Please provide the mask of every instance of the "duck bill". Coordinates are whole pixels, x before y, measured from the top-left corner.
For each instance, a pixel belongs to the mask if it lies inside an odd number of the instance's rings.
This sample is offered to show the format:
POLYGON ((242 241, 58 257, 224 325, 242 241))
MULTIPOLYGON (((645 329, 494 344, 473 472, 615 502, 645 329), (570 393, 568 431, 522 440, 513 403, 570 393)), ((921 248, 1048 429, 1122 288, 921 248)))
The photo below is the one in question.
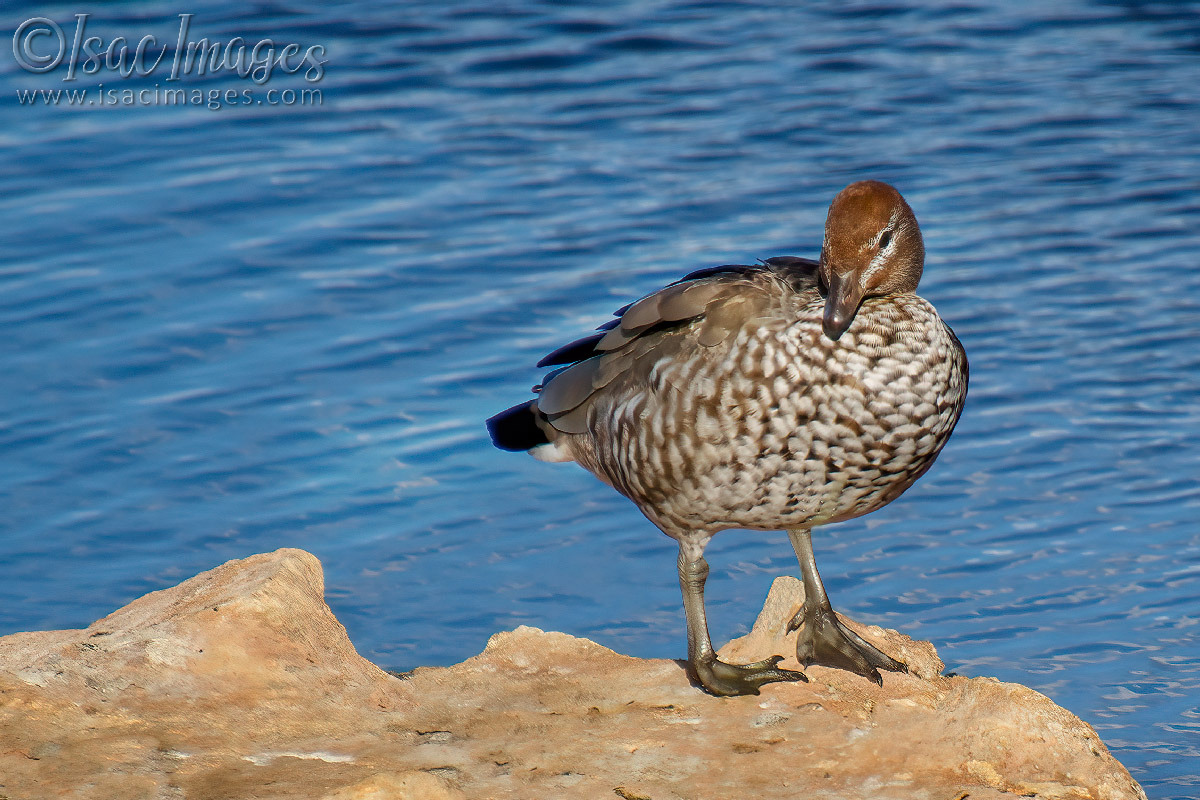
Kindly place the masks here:
POLYGON ((832 270, 828 282, 826 302, 823 319, 823 329, 826 336, 835 341, 839 339, 853 321, 863 297, 863 291, 854 272, 842 276, 832 270))

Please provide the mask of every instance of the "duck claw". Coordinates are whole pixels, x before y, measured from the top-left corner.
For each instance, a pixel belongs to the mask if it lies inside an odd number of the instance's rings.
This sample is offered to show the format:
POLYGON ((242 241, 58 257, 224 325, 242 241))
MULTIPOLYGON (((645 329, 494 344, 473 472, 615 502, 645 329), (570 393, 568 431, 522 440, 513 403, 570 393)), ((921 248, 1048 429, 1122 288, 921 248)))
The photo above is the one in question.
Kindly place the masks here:
POLYGON ((831 608, 804 607, 787 624, 788 632, 804 628, 797 640, 797 658, 803 666, 818 665, 843 669, 862 676, 882 686, 882 678, 879 669, 908 673, 907 666, 885 654, 842 623, 831 608))
POLYGON ((801 672, 778 668, 779 662, 783 660, 783 656, 775 655, 766 659, 743 665, 730 664, 713 658, 693 665, 699 683, 708 693, 719 696, 760 695, 759 688, 765 684, 775 682, 808 682, 808 677, 801 672))

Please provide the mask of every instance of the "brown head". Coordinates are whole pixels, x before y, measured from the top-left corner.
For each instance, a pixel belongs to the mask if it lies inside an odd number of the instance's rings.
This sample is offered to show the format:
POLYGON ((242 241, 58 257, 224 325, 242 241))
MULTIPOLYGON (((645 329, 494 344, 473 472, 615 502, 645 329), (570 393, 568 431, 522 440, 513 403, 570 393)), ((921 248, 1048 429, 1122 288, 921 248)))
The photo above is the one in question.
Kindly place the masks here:
POLYGON ((826 221, 824 242, 820 256, 820 278, 827 297, 823 321, 824 333, 836 341, 851 324, 863 299, 867 297, 914 293, 922 273, 924 258, 923 240, 914 214, 895 187, 879 181, 869 180, 853 183, 842 190, 832 201, 826 221))

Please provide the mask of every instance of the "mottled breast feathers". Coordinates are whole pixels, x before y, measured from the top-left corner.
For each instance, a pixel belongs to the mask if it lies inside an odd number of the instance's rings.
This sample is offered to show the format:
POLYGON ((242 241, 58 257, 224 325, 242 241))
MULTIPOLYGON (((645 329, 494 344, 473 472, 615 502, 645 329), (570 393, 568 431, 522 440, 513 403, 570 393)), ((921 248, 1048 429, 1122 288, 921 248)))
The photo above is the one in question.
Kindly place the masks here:
POLYGON ((568 365, 546 376, 535 406, 555 429, 564 433, 585 433, 590 399, 620 376, 651 366, 647 362, 668 358, 685 347, 712 347, 725 341, 741 327, 752 323, 759 314, 817 286, 817 262, 799 257, 775 257, 755 266, 727 265, 697 271, 617 311, 615 319, 598 328, 599 332, 560 348, 541 360, 539 366, 568 365))

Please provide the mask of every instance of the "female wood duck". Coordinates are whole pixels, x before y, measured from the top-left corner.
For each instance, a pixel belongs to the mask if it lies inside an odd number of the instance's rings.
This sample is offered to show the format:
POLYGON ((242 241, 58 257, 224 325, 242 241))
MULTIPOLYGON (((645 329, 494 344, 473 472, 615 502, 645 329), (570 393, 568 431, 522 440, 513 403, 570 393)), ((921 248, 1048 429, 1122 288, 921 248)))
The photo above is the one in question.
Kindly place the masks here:
POLYGON ((788 624, 789 631, 801 628, 796 652, 801 665, 839 666, 882 684, 879 670, 907 669, 844 626, 834 614, 815 565, 810 529, 860 516, 892 502, 928 470, 952 433, 967 395, 968 363, 961 344, 930 303, 915 294, 924 264, 924 243, 913 211, 895 188, 879 181, 861 181, 842 189, 830 206, 819 260, 778 256, 755 266, 731 265, 697 271, 621 309, 596 333, 551 353, 537 366, 566 365, 546 377, 535 398, 487 420, 496 447, 528 451, 542 461, 574 461, 632 500, 653 523, 679 543, 678 569, 687 622, 689 664, 697 681, 713 695, 757 694, 764 683, 807 679, 802 673, 778 667, 781 655, 743 666, 718 661, 709 636, 703 594, 709 567, 702 555, 712 535, 725 529, 786 530, 800 562, 806 593, 803 607, 788 624))

